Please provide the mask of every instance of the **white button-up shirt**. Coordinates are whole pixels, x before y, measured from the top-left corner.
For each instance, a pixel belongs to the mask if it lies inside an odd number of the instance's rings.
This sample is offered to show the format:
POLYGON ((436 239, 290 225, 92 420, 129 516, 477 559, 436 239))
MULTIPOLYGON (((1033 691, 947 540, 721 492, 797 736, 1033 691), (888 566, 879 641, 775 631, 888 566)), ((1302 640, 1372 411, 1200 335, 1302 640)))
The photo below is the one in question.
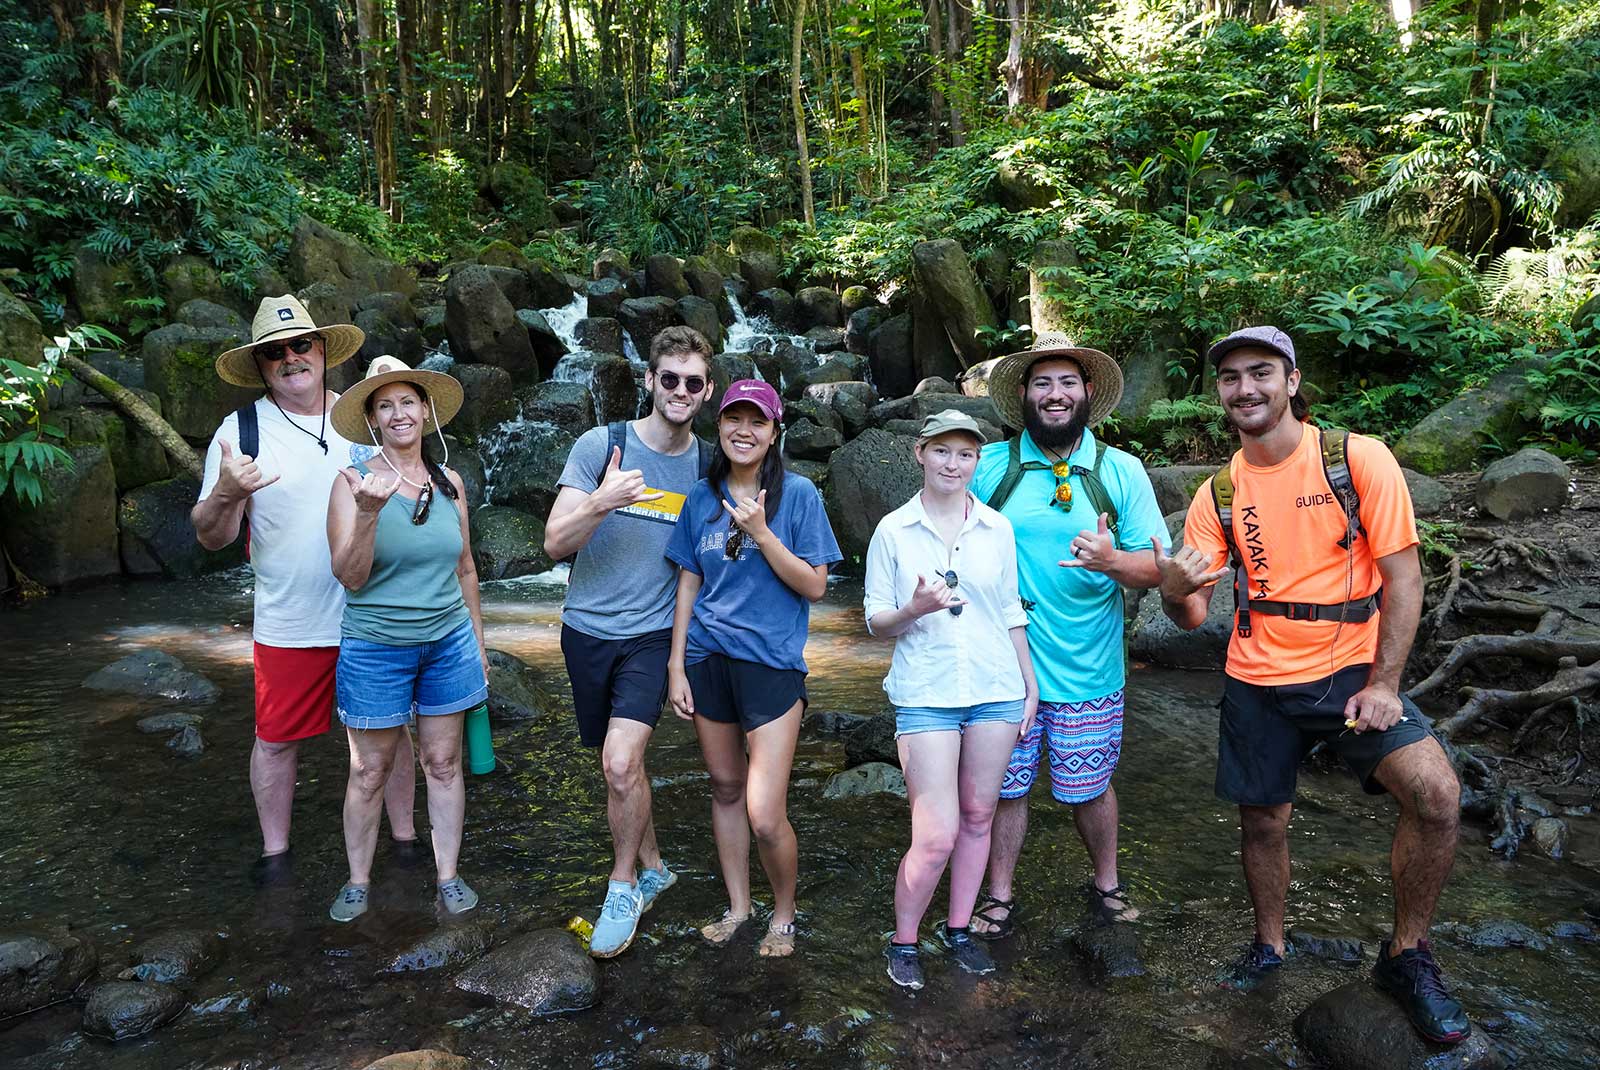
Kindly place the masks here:
POLYGON ((927 581, 953 570, 957 577, 956 593, 967 602, 959 617, 946 609, 917 618, 897 638, 891 668, 883 687, 896 707, 963 707, 1025 698, 1025 685, 1008 629, 1029 623, 1019 599, 1014 534, 1008 519, 969 495, 970 510, 953 545, 948 546, 924 510, 920 492, 878 523, 867 556, 864 608, 868 623, 875 614, 900 608, 911 601, 920 575, 927 581))

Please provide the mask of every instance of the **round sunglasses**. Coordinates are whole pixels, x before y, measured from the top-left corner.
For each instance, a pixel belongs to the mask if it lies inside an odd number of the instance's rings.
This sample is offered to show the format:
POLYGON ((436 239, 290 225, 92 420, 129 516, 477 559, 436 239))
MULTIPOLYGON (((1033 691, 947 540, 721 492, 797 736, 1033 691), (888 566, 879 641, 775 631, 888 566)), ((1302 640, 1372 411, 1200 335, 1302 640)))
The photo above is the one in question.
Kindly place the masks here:
POLYGON ((690 394, 700 394, 706 386, 706 378, 699 376, 692 376, 684 377, 672 371, 663 371, 656 373, 657 382, 669 392, 674 392, 682 382, 690 394))

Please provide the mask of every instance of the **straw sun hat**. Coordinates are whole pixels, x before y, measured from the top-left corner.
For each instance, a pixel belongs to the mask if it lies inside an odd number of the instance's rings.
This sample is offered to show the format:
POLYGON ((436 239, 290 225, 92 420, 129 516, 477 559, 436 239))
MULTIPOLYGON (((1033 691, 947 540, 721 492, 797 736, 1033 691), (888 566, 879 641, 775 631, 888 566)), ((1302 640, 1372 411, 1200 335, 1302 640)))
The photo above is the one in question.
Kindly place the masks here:
POLYGON ((443 373, 411 368, 394 356, 382 355, 373 360, 364 378, 341 395, 329 413, 329 421, 339 434, 351 443, 367 443, 373 438, 365 409, 367 400, 374 391, 391 383, 406 382, 419 386, 426 392, 431 415, 420 431, 424 436, 447 424, 457 414, 463 403, 463 388, 454 377, 443 373))
POLYGON ((1113 358, 1099 350, 1076 346, 1066 334, 1058 331, 1047 331, 1037 335, 1030 350, 1009 355, 995 364, 987 377, 988 392, 1006 425, 1019 430, 1024 427, 1022 400, 1018 395, 1018 386, 1023 383, 1034 364, 1042 360, 1053 358, 1069 359, 1077 363, 1092 386, 1088 424, 1096 426, 1115 410, 1123 394, 1123 378, 1121 368, 1113 358))
POLYGON ((319 334, 324 340, 325 368, 331 368, 349 359, 360 349, 365 337, 360 328, 350 324, 336 324, 323 327, 316 324, 300 301, 291 295, 263 298, 253 318, 250 343, 225 351, 216 358, 215 366, 218 376, 232 385, 249 388, 262 388, 264 381, 252 354, 255 347, 266 342, 285 342, 307 334, 319 334))

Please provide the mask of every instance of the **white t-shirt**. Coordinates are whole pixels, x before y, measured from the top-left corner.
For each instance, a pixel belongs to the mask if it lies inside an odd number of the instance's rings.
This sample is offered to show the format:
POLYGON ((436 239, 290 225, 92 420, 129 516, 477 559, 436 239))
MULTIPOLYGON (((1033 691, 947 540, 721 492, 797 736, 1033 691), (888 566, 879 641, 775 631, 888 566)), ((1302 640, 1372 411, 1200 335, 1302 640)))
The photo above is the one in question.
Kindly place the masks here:
MULTIPOLYGON (((325 455, 315 439, 322 427, 322 416, 290 416, 264 397, 255 402, 260 444, 256 462, 264 478, 280 475, 278 481, 252 494, 245 507, 250 527, 250 561, 255 573, 253 639, 264 646, 297 648, 338 647, 345 591, 333 574, 327 534, 327 512, 332 483, 340 469, 351 464, 351 445, 328 424, 325 433, 328 449, 325 455)), ((227 440, 235 455, 239 455, 237 413, 227 415, 208 446, 200 501, 208 497, 219 479, 222 440, 227 440)))

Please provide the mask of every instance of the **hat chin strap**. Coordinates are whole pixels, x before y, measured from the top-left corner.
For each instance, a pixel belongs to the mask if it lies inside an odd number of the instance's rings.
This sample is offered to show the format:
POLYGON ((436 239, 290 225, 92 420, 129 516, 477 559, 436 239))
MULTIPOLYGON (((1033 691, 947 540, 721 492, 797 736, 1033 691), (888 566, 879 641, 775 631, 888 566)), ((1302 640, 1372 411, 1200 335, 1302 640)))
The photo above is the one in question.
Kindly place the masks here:
MULTIPOLYGON (((368 423, 369 434, 378 448, 379 454, 397 475, 401 480, 414 487, 422 489, 425 485, 416 483, 405 476, 394 462, 387 457, 375 427, 368 423)), ((442 428, 436 423, 436 432, 439 436, 444 454, 444 460, 439 463, 443 466, 448 460, 448 445, 442 433, 442 428)))

